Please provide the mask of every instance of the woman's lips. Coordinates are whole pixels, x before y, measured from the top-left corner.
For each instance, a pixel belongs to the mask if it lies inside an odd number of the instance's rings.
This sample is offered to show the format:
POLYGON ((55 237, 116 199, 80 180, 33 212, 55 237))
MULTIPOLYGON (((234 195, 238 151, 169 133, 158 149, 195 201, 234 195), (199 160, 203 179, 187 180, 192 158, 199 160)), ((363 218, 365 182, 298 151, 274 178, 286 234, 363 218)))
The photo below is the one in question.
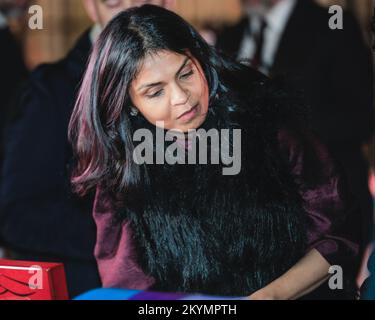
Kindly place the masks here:
POLYGON ((196 105, 188 111, 184 113, 180 116, 179 115, 178 120, 181 120, 185 122, 189 121, 195 117, 197 113, 198 109, 198 104, 196 105))

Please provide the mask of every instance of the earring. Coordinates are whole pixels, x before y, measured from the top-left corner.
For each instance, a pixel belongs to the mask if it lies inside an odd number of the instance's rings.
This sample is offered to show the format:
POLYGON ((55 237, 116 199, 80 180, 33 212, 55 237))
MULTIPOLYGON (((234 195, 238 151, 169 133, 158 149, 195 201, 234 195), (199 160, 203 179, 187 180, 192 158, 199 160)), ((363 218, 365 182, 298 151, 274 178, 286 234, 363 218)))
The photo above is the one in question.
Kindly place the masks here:
POLYGON ((130 115, 134 117, 138 116, 139 112, 135 107, 131 107, 130 110, 131 108, 130 115))

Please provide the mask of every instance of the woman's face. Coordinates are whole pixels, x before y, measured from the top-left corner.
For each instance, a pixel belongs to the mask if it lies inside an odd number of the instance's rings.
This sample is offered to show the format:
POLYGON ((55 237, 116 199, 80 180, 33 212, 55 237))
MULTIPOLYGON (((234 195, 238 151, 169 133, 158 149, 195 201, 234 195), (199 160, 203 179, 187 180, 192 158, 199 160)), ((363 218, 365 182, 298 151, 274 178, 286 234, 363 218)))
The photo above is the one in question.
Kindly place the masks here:
POLYGON ((158 122, 164 122, 164 129, 173 130, 179 130, 186 132, 191 129, 198 129, 206 119, 208 109, 209 93, 207 81, 203 71, 198 61, 191 57, 168 51, 161 51, 156 54, 147 56, 143 62, 140 70, 130 87, 129 93, 134 106, 149 122, 155 125, 158 122))

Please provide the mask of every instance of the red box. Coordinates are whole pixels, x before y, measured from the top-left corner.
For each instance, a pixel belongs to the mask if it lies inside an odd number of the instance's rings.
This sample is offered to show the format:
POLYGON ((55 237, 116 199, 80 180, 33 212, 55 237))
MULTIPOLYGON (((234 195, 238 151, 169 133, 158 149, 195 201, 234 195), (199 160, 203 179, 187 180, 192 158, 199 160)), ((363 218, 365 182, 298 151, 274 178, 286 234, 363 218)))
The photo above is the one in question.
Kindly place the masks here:
POLYGON ((57 263, 27 262, 23 261, 3 260, 0 259, 0 300, 68 300, 68 295, 65 272, 63 264, 57 263))

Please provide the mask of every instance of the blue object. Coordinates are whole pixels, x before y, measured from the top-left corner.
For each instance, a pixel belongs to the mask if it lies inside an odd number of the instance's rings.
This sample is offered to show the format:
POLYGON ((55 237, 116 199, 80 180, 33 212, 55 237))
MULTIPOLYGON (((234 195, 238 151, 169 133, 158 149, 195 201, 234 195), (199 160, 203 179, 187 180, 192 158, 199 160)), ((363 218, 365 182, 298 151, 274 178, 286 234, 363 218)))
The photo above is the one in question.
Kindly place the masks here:
POLYGON ((140 293, 141 291, 134 290, 112 289, 96 289, 91 291, 90 291, 79 296, 74 299, 75 300, 127 300, 132 297, 140 293))

